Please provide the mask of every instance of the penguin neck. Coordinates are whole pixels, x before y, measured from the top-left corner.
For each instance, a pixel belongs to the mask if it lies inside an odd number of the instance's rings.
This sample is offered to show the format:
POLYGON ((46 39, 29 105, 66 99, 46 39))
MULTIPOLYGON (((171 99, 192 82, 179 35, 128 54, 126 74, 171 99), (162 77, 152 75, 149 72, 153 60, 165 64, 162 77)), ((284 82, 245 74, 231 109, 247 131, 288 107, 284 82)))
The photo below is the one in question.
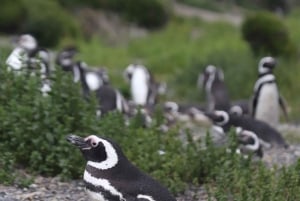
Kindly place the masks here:
POLYGON ((270 75, 274 75, 273 74, 271 71, 267 71, 269 72, 259 73, 258 78, 264 77, 264 76, 272 74, 270 75))

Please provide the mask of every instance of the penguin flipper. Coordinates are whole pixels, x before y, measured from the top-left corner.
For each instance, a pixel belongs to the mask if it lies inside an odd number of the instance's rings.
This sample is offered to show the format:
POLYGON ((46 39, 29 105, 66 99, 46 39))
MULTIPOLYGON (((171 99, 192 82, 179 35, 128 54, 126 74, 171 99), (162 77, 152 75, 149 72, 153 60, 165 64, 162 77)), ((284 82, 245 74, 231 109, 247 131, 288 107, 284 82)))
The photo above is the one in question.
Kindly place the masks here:
POLYGON ((287 108, 287 104, 283 97, 281 96, 279 96, 279 104, 282 110, 286 120, 287 122, 289 120, 287 108))

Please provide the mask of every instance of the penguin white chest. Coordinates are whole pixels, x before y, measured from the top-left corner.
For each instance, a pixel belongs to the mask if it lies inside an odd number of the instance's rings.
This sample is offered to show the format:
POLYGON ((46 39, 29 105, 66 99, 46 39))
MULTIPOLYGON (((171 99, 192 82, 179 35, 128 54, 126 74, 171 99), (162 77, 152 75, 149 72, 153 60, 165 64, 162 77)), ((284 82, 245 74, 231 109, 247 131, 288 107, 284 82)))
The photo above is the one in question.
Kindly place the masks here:
POLYGON ((21 70, 22 67, 24 67, 24 64, 27 59, 27 57, 24 53, 24 51, 20 48, 15 48, 11 54, 9 56, 6 61, 7 67, 8 65, 8 70, 21 70))
POLYGON ((132 76, 131 83, 131 92, 133 101, 137 104, 141 105, 145 105, 147 101, 148 91, 149 91, 148 86, 148 77, 144 70, 142 69, 136 69, 132 76))
POLYGON ((255 118, 266 122, 273 126, 277 125, 279 121, 279 104, 278 106, 279 96, 277 86, 275 83, 270 83, 263 86, 262 87, 257 101, 257 105, 255 114, 255 118))
POLYGON ((98 89, 102 84, 102 83, 100 79, 96 74, 89 72, 85 74, 86 78, 85 77, 88 86, 91 91, 94 91, 98 89))

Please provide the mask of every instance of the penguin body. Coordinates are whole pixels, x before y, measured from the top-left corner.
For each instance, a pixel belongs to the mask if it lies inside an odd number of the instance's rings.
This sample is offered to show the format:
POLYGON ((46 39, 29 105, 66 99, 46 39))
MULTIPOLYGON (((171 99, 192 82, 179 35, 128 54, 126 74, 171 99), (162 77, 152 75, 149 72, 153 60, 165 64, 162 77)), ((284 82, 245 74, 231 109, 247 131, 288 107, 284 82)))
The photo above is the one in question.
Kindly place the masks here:
POLYGON ((275 77, 273 74, 273 70, 276 65, 276 60, 272 57, 265 57, 260 60, 258 69, 259 73, 259 77, 255 84, 254 89, 254 94, 252 102, 252 114, 253 118, 263 121, 274 127, 278 126, 280 113, 279 106, 281 106, 286 117, 287 117, 286 109, 279 92, 275 77))
POLYGON ((250 116, 244 115, 240 116, 233 114, 228 114, 227 112, 223 111, 215 111, 211 113, 206 113, 207 116, 212 120, 214 124, 223 128, 225 132, 227 132, 233 127, 240 127, 245 130, 248 130, 255 133, 258 137, 258 138, 267 143, 268 143, 273 146, 287 148, 288 146, 281 134, 275 129, 266 123, 262 121, 254 119, 250 116))
POLYGON ((128 201, 132 200, 139 201, 175 201, 175 200, 166 188, 146 174, 142 172, 127 159, 118 145, 110 139, 100 137, 93 135, 83 138, 73 135, 68 135, 67 140, 78 147, 87 161, 86 167, 84 173, 84 181, 89 197, 94 201, 128 201))
POLYGON ((210 111, 217 110, 221 110, 228 111, 230 108, 230 100, 228 91, 226 86, 224 82, 224 75, 222 70, 217 68, 216 67, 212 65, 208 65, 200 75, 199 74, 198 81, 198 87, 200 87, 204 88, 206 94, 207 104, 207 110, 210 111))
POLYGON ((128 106, 125 100, 119 91, 113 88, 108 82, 108 77, 105 71, 98 71, 90 72, 86 70, 86 64, 82 62, 77 62, 73 67, 74 78, 74 82, 81 82, 83 92, 83 96, 87 99, 89 99, 91 91, 95 93, 98 101, 99 101, 99 109, 97 112, 98 116, 104 115, 110 111, 117 110, 124 113, 128 111, 128 106))
POLYGON ((131 97, 134 103, 137 105, 145 106, 146 105, 154 105, 157 103, 159 94, 163 94, 165 90, 165 85, 155 82, 153 75, 150 72, 146 67, 142 65, 131 64, 125 69, 124 74, 125 78, 130 82, 130 87, 131 97))

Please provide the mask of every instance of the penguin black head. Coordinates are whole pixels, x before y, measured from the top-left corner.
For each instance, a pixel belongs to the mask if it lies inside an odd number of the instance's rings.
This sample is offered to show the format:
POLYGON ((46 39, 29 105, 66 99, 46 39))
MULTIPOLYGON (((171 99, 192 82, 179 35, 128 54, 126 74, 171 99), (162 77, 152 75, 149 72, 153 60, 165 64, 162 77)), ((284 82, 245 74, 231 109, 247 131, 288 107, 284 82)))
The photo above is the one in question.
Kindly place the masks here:
POLYGON ((117 144, 112 141, 108 139, 99 137, 95 135, 91 135, 85 138, 84 138, 74 135, 70 134, 72 135, 68 135, 66 139, 71 143, 79 148, 83 155, 86 160, 87 160, 88 164, 92 166, 102 170, 107 169, 109 169, 117 165, 119 160, 119 156, 123 155, 121 150, 117 144))
POLYGON ((259 74, 263 74, 267 73, 272 72, 272 71, 275 67, 276 66, 276 62, 275 58, 271 57, 264 57, 260 60, 259 64, 258 69, 259 74))
POLYGON ((205 115, 213 121, 213 123, 219 126, 223 126, 227 124, 229 122, 230 118, 228 113, 224 111, 219 110, 215 110, 217 111, 209 112, 204 113, 205 115))
POLYGON ((258 137, 254 132, 247 130, 243 130, 242 128, 238 127, 236 129, 237 138, 240 145, 241 152, 242 151, 247 152, 251 152, 256 153, 257 156, 262 157, 263 157, 263 153, 259 138, 258 137))

